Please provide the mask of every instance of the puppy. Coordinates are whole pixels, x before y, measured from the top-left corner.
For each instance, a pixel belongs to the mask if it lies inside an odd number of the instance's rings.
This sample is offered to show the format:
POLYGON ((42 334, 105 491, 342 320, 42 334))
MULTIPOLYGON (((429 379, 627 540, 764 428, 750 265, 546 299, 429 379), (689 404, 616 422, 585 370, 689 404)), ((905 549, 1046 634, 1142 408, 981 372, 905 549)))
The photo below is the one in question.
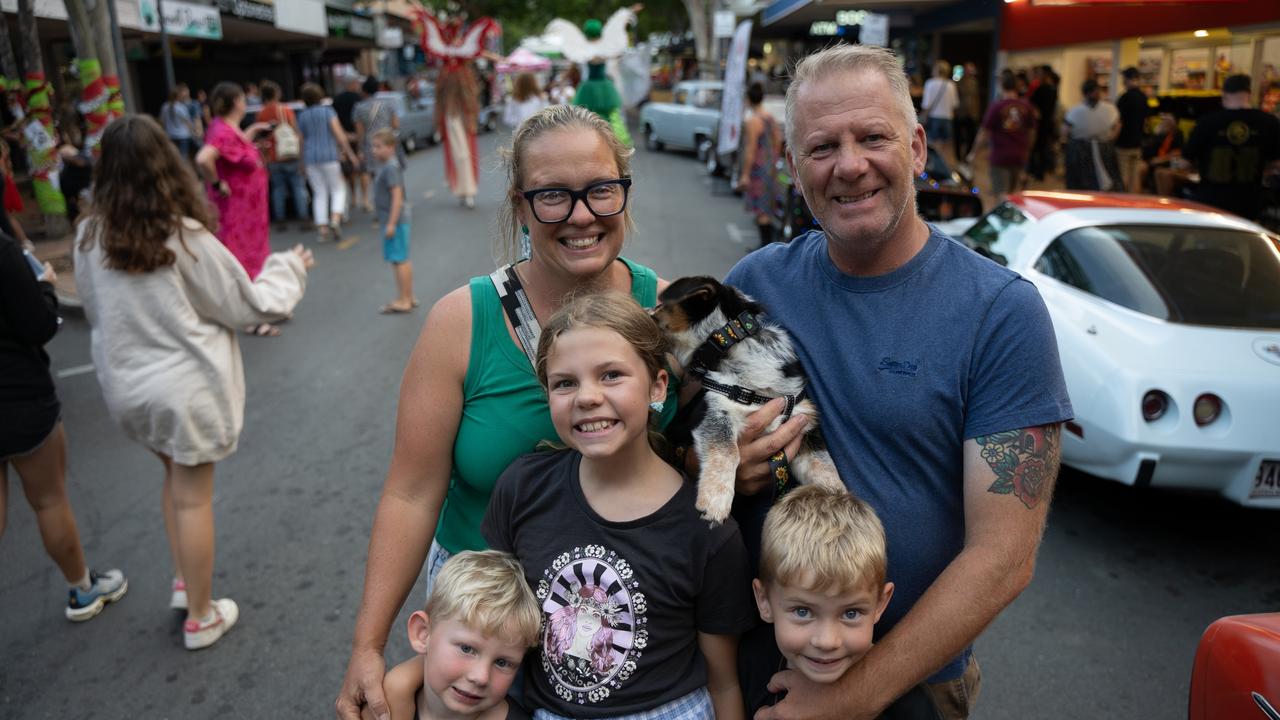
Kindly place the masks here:
MULTIPOLYGON (((701 469, 696 506, 707 520, 720 523, 730 514, 739 459, 737 440, 747 417, 769 399, 786 395, 797 401, 791 413, 810 416, 800 451, 788 461, 799 483, 844 489, 819 430, 817 407, 802 394, 806 380, 788 334, 782 328, 759 319, 765 309, 745 294, 710 277, 687 277, 674 281, 660 296, 653 317, 667 337, 671 350, 690 378, 702 378, 705 407, 691 432, 701 469)), ((764 431, 771 432, 785 421, 785 412, 764 431)))

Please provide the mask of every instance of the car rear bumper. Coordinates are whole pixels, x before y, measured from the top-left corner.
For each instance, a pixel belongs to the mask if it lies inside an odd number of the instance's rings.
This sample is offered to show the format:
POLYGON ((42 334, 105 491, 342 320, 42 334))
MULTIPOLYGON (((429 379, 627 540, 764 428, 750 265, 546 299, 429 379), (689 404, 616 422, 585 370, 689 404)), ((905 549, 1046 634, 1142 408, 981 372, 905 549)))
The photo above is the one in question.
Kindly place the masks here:
MULTIPOLYGON (((1236 503, 1252 507, 1280 509, 1280 487, 1255 487, 1260 467, 1265 460, 1280 463, 1280 448, 1268 450, 1224 450, 1211 447, 1161 444, 1114 444, 1112 452, 1103 457, 1094 452, 1085 458, 1071 452, 1068 446, 1076 439, 1069 436, 1064 448, 1064 463, 1094 475, 1131 485, 1148 485, 1152 487, 1215 492, 1236 503)), ((1090 445, 1095 444, 1091 436, 1090 445)))

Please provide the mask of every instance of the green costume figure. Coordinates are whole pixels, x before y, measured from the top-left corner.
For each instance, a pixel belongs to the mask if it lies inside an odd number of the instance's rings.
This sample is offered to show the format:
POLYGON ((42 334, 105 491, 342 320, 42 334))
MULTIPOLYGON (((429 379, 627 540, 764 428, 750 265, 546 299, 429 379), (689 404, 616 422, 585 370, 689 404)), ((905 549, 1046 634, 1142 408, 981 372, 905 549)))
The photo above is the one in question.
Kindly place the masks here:
POLYGON ((577 27, 566 21, 558 18, 549 23, 546 34, 561 38, 564 56, 575 62, 585 62, 588 67, 587 75, 576 91, 573 104, 587 108, 609 121, 619 139, 629 146, 632 142, 622 112, 623 104, 622 97, 607 72, 607 61, 621 55, 628 46, 626 26, 635 20, 636 6, 617 10, 605 25, 596 19, 587 20, 579 31, 577 27))

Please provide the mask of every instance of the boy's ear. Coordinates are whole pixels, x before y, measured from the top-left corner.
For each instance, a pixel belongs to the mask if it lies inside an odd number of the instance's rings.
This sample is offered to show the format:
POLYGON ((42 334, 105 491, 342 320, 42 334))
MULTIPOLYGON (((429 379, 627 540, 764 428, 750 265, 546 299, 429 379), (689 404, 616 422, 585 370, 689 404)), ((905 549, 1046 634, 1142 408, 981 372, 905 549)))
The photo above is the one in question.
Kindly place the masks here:
POLYGON ((415 652, 422 654, 427 651, 427 644, 431 629, 430 620, 425 611, 417 611, 411 614, 408 623, 408 638, 415 652))
POLYGON ((752 580, 752 588, 758 611, 761 618, 765 623, 773 623, 771 608, 768 601, 767 592, 763 584, 760 579, 757 578, 752 580))
POLYGON ((886 582, 880 599, 876 607, 873 624, 879 621, 889 602, 893 594, 894 586, 893 582, 886 582))

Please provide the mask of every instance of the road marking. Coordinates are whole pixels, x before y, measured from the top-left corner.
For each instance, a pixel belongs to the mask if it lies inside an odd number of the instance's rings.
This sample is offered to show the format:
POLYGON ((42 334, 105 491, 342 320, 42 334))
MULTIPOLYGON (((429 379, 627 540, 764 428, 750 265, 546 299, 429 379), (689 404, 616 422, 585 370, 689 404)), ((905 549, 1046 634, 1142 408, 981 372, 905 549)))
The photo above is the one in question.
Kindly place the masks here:
POLYGON ((60 379, 89 373, 94 371, 95 365, 91 363, 83 365, 76 366, 57 371, 55 376, 60 379))
POLYGON ((740 245, 747 244, 743 236, 743 231, 740 227, 733 223, 726 223, 726 230, 731 240, 735 243, 740 245))
POLYGON ((345 235, 343 239, 336 244, 337 249, 342 250, 347 250, 359 242, 361 238, 357 235, 345 235))

